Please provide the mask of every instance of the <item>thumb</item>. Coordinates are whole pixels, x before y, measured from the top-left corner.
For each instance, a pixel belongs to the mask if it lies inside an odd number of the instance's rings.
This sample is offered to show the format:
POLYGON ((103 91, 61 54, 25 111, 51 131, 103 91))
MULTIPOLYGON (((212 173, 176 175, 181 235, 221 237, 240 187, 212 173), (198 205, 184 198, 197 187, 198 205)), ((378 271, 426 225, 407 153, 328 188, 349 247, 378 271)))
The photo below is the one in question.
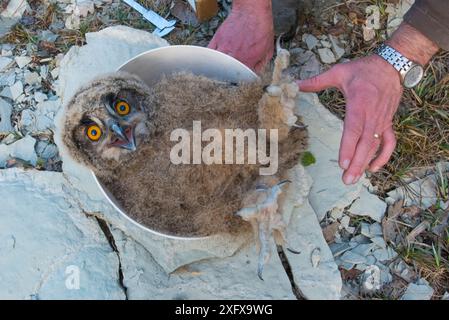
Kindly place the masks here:
POLYGON ((296 80, 300 91, 307 92, 316 92, 324 90, 333 87, 337 87, 337 84, 341 78, 341 73, 336 67, 332 67, 332 68, 325 72, 321 74, 311 78, 303 80, 296 80))

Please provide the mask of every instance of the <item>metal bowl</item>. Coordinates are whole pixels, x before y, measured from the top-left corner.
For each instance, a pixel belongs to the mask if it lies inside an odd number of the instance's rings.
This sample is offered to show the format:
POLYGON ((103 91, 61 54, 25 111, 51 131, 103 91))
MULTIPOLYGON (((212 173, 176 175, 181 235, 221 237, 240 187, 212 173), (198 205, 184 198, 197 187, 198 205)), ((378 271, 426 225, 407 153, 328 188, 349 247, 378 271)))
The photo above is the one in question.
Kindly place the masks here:
MULTIPOLYGON (((213 79, 230 82, 238 82, 253 81, 258 78, 254 72, 236 59, 221 52, 202 47, 192 46, 168 46, 147 51, 131 59, 122 65, 118 70, 134 74, 141 78, 148 86, 152 86, 160 80, 163 75, 170 75, 178 72, 187 71, 197 75, 203 75, 213 79)), ((184 237, 166 234, 151 229, 137 222, 129 216, 114 197, 92 172, 94 179, 104 195, 115 209, 127 219, 134 224, 143 229, 156 235, 174 239, 187 240, 206 238, 207 237, 184 237)))

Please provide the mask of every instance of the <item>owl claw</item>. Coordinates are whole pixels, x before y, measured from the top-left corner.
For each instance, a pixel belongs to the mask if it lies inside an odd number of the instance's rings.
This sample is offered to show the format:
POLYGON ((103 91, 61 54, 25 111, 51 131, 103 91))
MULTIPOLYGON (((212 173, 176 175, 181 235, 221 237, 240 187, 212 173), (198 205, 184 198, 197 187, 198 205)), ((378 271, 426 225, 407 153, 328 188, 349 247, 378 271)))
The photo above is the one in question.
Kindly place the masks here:
MULTIPOLYGON (((278 198, 282 191, 282 187, 291 182, 290 180, 283 180, 270 188, 265 185, 259 185, 255 188, 257 199, 254 206, 244 207, 238 212, 236 214, 246 221, 250 222, 258 240, 259 251, 257 275, 263 281, 262 277, 264 266, 270 258, 270 238, 274 238, 276 244, 281 246, 285 241, 284 236, 285 224, 282 219, 282 215, 278 211, 278 198)), ((289 251, 296 253, 293 249, 289 251)))

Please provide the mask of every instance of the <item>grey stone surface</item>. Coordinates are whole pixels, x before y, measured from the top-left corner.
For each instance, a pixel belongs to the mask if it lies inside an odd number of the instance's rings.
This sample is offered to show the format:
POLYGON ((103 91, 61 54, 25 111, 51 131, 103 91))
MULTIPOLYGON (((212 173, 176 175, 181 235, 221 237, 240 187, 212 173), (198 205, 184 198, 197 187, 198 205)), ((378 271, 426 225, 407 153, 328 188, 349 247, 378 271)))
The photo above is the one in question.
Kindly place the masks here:
POLYGON ((2 258, 0 260, 0 298, 5 299, 124 299, 124 293, 119 284, 118 259, 94 219, 86 216, 71 195, 71 190, 61 173, 34 171, 23 171, 16 169, 0 170, 0 198, 2 198, 0 232, 0 250, 2 258), (70 271, 73 267, 79 269, 79 290, 76 286, 66 286, 66 281, 69 281, 70 271))
POLYGON ((11 118, 12 108, 11 104, 0 98, 0 134, 6 134, 12 131, 13 129, 11 125, 11 118))
POLYGON ((424 208, 428 208, 438 202, 438 191, 439 181, 438 176, 442 175, 449 177, 449 162, 440 162, 436 164, 435 173, 426 176, 411 182, 407 184, 407 186, 397 188, 388 193, 387 203, 392 204, 399 200, 404 200, 404 206, 411 206, 415 205, 424 208))
POLYGON ((303 34, 302 39, 302 41, 306 43, 308 49, 311 50, 315 48, 318 44, 319 41, 318 40, 316 37, 310 34, 303 34))
POLYGON ((430 300, 434 292, 433 288, 431 288, 428 284, 424 283, 420 284, 410 283, 407 288, 406 292, 404 294, 401 298, 401 300, 430 300))
MULTIPOLYGON (((322 62, 327 64, 331 64, 336 62, 336 59, 331 49, 329 48, 319 48, 318 51, 318 53, 322 62)), ((330 43, 329 44, 330 46, 330 43)))
POLYGON ((28 162, 34 166, 37 161, 37 156, 34 148, 37 141, 32 137, 28 135, 27 136, 9 145, 0 144, 0 167, 4 167, 8 159, 13 158, 17 158, 28 162))

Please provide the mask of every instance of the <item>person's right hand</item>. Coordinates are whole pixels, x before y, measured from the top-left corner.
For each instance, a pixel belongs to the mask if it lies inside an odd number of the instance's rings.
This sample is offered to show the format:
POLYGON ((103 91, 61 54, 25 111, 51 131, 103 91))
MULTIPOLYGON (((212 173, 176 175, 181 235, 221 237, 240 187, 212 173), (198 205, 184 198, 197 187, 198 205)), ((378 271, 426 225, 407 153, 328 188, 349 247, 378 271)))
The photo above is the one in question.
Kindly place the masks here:
POLYGON ((232 56, 257 72, 261 72, 272 57, 274 49, 274 31, 271 4, 271 0, 260 0, 256 1, 240 0, 234 1, 231 13, 219 28, 208 46, 209 48, 217 50, 232 56))

